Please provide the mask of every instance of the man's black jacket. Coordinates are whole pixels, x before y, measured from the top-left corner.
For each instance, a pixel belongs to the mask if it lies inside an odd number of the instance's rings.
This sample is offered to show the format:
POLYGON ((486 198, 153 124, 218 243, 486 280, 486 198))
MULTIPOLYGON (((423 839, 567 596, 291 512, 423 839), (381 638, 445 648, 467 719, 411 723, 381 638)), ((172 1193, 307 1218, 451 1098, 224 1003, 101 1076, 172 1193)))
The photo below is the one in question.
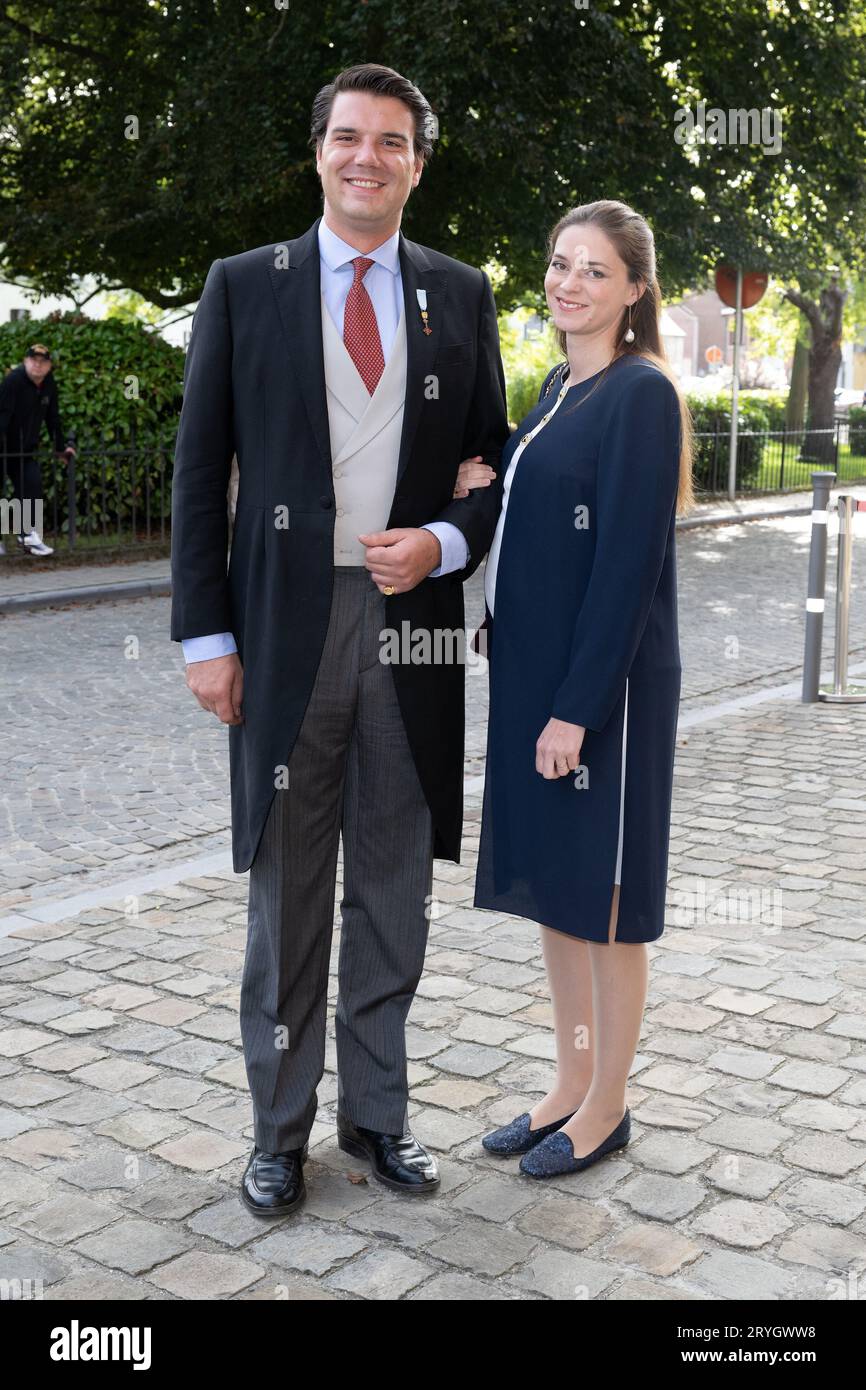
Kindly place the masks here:
POLYGON ((24 366, 20 365, 8 373, 0 382, 0 448, 4 446, 9 455, 33 453, 37 447, 43 423, 47 428, 57 451, 63 451, 66 443, 59 415, 57 388, 53 372, 49 373, 38 387, 29 377, 24 366))
MULTIPOLYGON (((175 458, 172 504, 172 638, 176 641, 230 630, 244 666, 243 724, 229 726, 234 868, 243 873, 254 858, 282 765, 287 764, 310 698, 326 636, 333 592, 335 501, 323 355, 318 221, 299 238, 214 261, 196 312, 185 369, 185 391, 175 458), (227 574, 227 488, 235 452, 240 478, 229 568, 227 574), (275 526, 275 513, 289 508, 288 528, 275 526)), ((462 825, 465 649, 463 583, 479 566, 492 541, 501 507, 501 480, 454 500, 453 491, 460 460, 479 454, 495 468, 509 433, 494 298, 484 273, 401 236, 399 246, 407 335, 406 396, 396 486, 386 528, 419 527, 431 520, 449 521, 463 532, 471 556, 464 570, 422 580, 413 590, 386 597, 386 625, 398 633, 454 635, 464 658, 420 662, 409 653, 390 666, 408 739, 435 828, 435 856, 459 862, 462 825), (416 293, 426 291, 430 333, 425 334, 416 293)))

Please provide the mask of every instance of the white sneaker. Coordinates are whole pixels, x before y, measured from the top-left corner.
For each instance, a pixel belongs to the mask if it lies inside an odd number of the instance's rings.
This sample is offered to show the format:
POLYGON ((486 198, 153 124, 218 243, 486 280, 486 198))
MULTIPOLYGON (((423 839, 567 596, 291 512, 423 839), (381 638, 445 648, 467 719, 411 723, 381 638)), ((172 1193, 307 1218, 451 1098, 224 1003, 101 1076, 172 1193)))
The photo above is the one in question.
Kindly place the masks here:
POLYGON ((29 553, 37 555, 48 555, 53 553, 53 548, 46 545, 34 528, 27 535, 19 537, 22 544, 29 553))

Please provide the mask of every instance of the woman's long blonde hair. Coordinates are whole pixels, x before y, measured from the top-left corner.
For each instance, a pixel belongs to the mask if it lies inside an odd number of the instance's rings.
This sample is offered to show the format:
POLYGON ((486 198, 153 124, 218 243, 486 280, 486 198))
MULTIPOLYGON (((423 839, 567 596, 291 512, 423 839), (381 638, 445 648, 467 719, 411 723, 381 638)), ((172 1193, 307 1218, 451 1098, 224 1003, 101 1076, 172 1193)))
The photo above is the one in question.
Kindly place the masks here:
MULTIPOLYGON (((660 333, 661 293, 656 274, 655 248, 653 234, 647 222, 629 206, 617 200, 600 200, 581 205, 565 214, 553 228, 549 236, 548 257, 552 259, 558 238, 565 229, 577 225, 594 224, 604 232, 627 267, 629 278, 633 283, 641 282, 647 287, 634 305, 625 307, 618 327, 613 361, 624 355, 638 355, 651 361, 667 376, 677 393, 681 424, 680 470, 676 509, 678 516, 687 513, 695 504, 692 473, 694 446, 694 434, 691 413, 677 379, 667 360, 660 333), (624 340, 630 322, 634 335, 632 343, 624 340)), ((566 332, 557 329, 556 336, 560 351, 567 357, 566 332)), ((601 385, 607 373, 607 368, 588 396, 601 385)))

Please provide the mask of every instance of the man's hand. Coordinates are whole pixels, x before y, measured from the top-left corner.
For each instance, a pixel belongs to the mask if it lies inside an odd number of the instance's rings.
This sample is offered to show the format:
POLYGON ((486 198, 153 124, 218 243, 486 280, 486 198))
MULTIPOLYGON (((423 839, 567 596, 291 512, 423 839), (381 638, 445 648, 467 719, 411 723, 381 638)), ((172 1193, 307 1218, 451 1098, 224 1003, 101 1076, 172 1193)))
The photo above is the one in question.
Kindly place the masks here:
POLYGON ((567 775, 578 768, 580 764, 580 753, 585 734, 585 727, 554 718, 551 718, 536 743, 536 771, 546 779, 551 780, 567 775))
POLYGON ((217 715, 222 723, 234 725, 242 723, 243 671, 237 652, 208 660, 192 662, 186 667, 186 681, 202 708, 217 715))
POLYGON ((56 451, 56 457, 63 460, 68 463, 72 458, 76 456, 76 450, 68 445, 65 449, 56 451))
POLYGON ((380 591, 391 585, 399 593, 411 590, 434 569, 438 568, 442 559, 440 542, 433 532, 422 528, 395 528, 383 532, 360 535, 359 539, 366 549, 366 566, 380 591))

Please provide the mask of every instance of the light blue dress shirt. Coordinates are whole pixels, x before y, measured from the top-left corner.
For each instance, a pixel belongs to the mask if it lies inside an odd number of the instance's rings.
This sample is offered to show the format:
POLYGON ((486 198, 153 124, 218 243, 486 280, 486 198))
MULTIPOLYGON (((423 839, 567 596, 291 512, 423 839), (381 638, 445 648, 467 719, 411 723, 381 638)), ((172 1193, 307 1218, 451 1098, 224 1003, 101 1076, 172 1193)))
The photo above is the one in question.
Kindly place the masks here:
MULTIPOLYGON (((357 255, 363 254, 374 261, 363 279, 375 311, 385 364, 389 359, 404 303, 399 257, 399 231, 374 250, 363 253, 344 242, 321 218, 318 230, 320 257, 321 287, 326 306, 339 333, 343 337, 346 299, 354 277, 352 262, 357 255)), ((430 522, 422 528, 431 531, 440 541, 442 561, 439 567, 431 571, 429 577, 437 577, 463 568, 468 560, 468 545, 460 529, 448 522, 430 522)), ((219 633, 182 640, 182 648, 186 663, 211 659, 236 652, 237 648, 232 633, 219 633)))

